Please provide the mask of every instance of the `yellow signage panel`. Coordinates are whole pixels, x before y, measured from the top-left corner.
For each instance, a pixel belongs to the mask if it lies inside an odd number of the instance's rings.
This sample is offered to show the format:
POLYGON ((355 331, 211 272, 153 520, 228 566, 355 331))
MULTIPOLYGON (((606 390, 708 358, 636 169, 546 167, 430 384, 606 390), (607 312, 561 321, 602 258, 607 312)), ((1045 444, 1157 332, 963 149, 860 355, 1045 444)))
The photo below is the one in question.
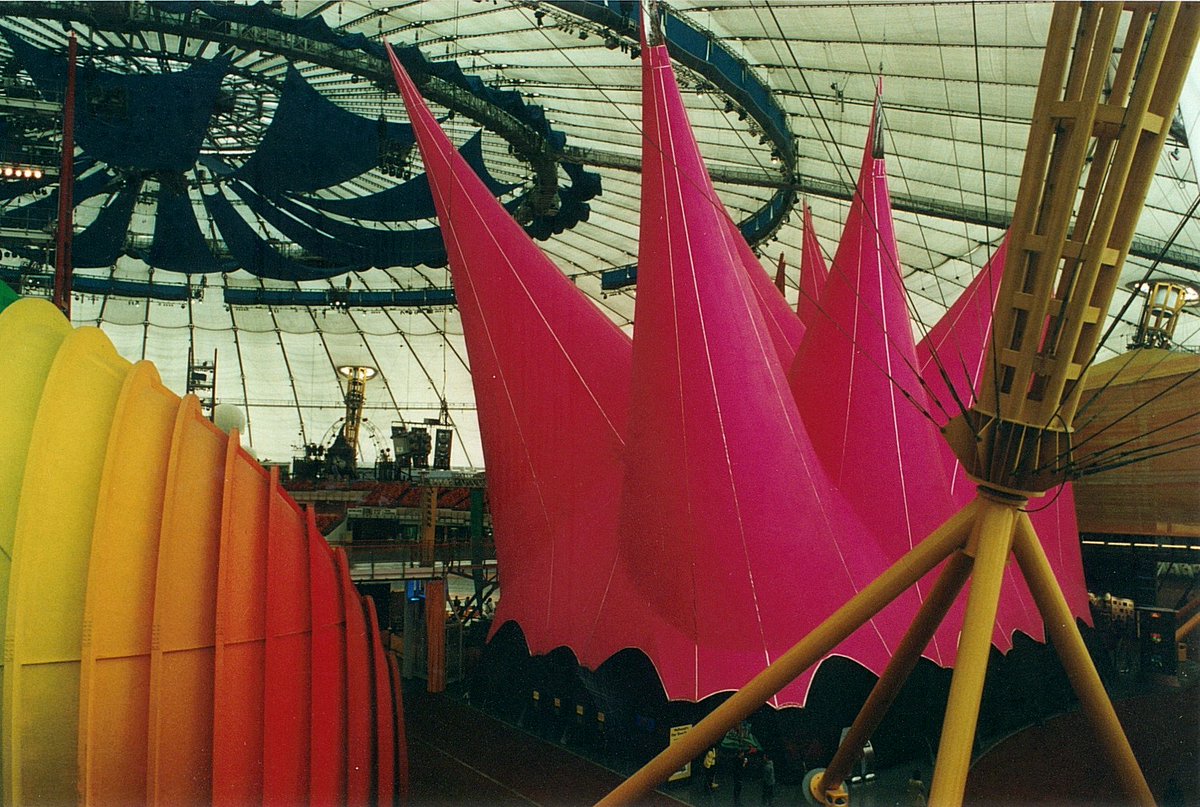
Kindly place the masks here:
MULTIPOLYGON (((670 728, 669 743, 674 744, 677 740, 681 738, 692 728, 692 723, 680 726, 670 728)), ((676 781, 688 778, 691 774, 691 763, 689 760, 683 767, 672 774, 667 781, 676 781)))

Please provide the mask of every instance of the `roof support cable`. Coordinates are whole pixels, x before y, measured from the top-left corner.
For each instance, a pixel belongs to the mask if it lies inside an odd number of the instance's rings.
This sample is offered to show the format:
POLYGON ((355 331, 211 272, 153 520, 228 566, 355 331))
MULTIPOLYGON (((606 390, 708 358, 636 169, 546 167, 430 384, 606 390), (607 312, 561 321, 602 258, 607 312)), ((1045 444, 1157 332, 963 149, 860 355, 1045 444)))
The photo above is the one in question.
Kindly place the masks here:
MULTIPOLYGON (((432 375, 425 366, 417 352, 414 348, 409 333, 404 330, 396 320, 392 311, 386 307, 382 310, 396 329, 396 333, 400 336, 413 360, 433 391, 437 394, 439 399, 444 402, 447 398, 445 384, 439 391, 432 375)), ((450 348, 463 368, 469 371, 469 366, 456 349, 450 348)), ((428 312, 422 311, 421 315, 437 330, 437 326, 428 312)), ((455 430, 459 428, 452 415, 447 416, 451 425, 455 430)), ((443 329, 439 331, 442 335, 443 344, 448 345, 449 341, 446 337, 446 333, 443 329)), ((474 461, 468 456, 468 467, 475 468, 474 461)), ((370 285, 364 281, 364 286, 370 290, 370 285)), ((396 409, 398 413, 400 408, 397 403, 396 409)), ((461 445, 466 445, 460 440, 461 445)))
MULTIPOLYGON (((983 112, 981 70, 980 64, 978 23, 975 0, 971 0, 971 8, 976 97, 977 105, 981 169, 982 199, 986 218, 990 218, 985 132, 983 112)), ((997 417, 1001 417, 1000 402, 1000 378, 996 337, 994 322, 989 322, 988 339, 990 343, 988 352, 992 359, 992 373, 997 417)), ((989 297, 989 305, 994 314, 996 306, 996 285, 993 280, 992 255, 985 264, 983 271, 987 272, 987 285, 989 297)), ((971 418, 964 418, 964 422, 969 422, 971 418)), ((972 424, 972 432, 976 430, 972 424)))
MULTIPOLYGON (((791 43, 786 36, 774 9, 770 4, 766 4, 766 8, 787 49, 795 67, 808 93, 814 100, 814 108, 827 133, 830 143, 836 142, 831 126, 820 105, 815 102, 816 97, 791 43)), ((966 410, 951 381, 943 363, 935 350, 931 350, 931 354, 940 377, 952 394, 956 405, 963 411, 959 414, 965 414, 966 410)), ((907 357, 901 356, 926 394, 929 400, 934 401, 938 398, 920 372, 907 357)), ((901 267, 893 265, 893 282, 898 282, 907 306, 914 311, 907 289, 903 284, 901 267)), ((868 205, 862 204, 863 212, 872 229, 878 237, 880 233, 879 225, 868 205)), ((839 150, 838 162, 850 177, 855 176, 839 150)), ((923 407, 919 406, 911 395, 902 390, 905 398, 917 406, 918 410, 928 417, 928 413, 923 407)), ((875 318, 886 340, 892 340, 882 322, 877 315, 875 318)), ((856 182, 852 181, 854 189, 852 198, 858 198, 862 202, 861 196, 856 182)), ((892 256, 884 250, 890 262, 892 256)), ((894 379, 889 375, 888 379, 894 384, 894 379)))
MULTIPOLYGON (((1171 384, 1139 403, 1131 409, 1086 438, 1078 444, 1071 446, 1042 463, 1035 471, 1040 472, 1054 467, 1059 461, 1071 459, 1071 455, 1075 449, 1098 437, 1139 411, 1189 381, 1200 376, 1200 368, 1183 375, 1171 384)), ((1159 429, 1156 428, 1134 436, 1125 442, 1141 439, 1159 429)), ((1109 449, 1105 449, 1088 456, 1095 456, 1109 449)), ((1069 464, 1075 464, 1073 459, 1069 464)))
MULTIPOLYGON (((1198 194, 1159 253, 1130 293, 1116 315, 1112 318, 1089 358, 1082 366, 1086 368, 1094 364, 1102 347, 1111 336, 1116 327, 1122 320, 1135 299, 1139 296, 1138 290, 1147 284, 1164 256, 1195 214, 1200 204, 1200 194, 1198 194)), ((1061 400, 1049 419, 1051 422, 1059 412, 1066 401, 1074 397, 1074 392, 1079 383, 1086 378, 1086 373, 1081 373, 1079 377, 1067 383, 1061 400)))
MULTIPOLYGON (((1112 375, 1077 409, 1073 423, 1074 431, 1083 431, 1101 416, 1099 412, 1091 414, 1085 419, 1081 419, 1081 415, 1112 385, 1138 355, 1138 350, 1130 350, 1125 354, 1126 360, 1112 375)), ((1136 378, 1130 379, 1128 383, 1136 384, 1143 380, 1166 360, 1173 355, 1171 351, 1162 351, 1162 355, 1158 356, 1153 363, 1147 365, 1136 378)))

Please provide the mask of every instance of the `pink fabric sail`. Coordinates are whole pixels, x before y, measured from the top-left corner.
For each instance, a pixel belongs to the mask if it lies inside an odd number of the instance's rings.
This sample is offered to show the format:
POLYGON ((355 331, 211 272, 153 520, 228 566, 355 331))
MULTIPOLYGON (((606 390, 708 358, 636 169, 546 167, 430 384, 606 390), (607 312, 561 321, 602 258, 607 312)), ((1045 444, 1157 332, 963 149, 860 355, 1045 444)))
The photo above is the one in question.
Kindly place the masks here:
MULTIPOLYGON (((917 346, 918 366, 931 397, 939 402, 933 413, 943 423, 974 403, 978 391, 974 386, 982 377, 990 339, 994 303, 1005 265, 1007 237, 963 292, 917 346)), ((1089 622, 1091 618, 1082 568, 1079 539, 1072 488, 1068 482, 1060 491, 1050 493, 1046 499, 1030 501, 1029 509, 1031 518, 1073 613, 1089 622)), ((997 616, 998 645, 1003 651, 1011 645, 1011 631, 1020 630, 1037 639, 1044 639, 1044 626, 1036 611, 1024 580, 1010 565, 1005 585, 1006 593, 997 616)), ((975 496, 976 484, 966 474, 948 445, 943 442, 942 455, 950 479, 952 500, 960 506, 975 496)))
POLYGON ((981 378, 991 332, 992 313, 1004 267, 1007 245, 1007 236, 975 277, 917 346, 918 367, 926 384, 926 389, 936 405, 932 411, 939 424, 943 425, 975 402, 974 383, 981 378))
POLYGON ((813 226, 811 208, 805 203, 803 214, 803 234, 801 266, 799 284, 799 296, 797 302, 796 311, 799 318, 806 326, 814 320, 819 309, 820 296, 829 274, 825 260, 813 226))
MULTIPOLYGON (((637 594, 672 631, 640 638, 671 696, 702 697, 713 691, 740 686, 883 570, 881 552, 821 471, 793 403, 782 367, 772 352, 766 319, 695 144, 665 46, 643 47, 643 194, 625 483, 622 494, 620 538, 637 594)), ((900 605, 858 631, 837 649, 878 672, 912 613, 900 605)), ((803 703, 812 671, 783 691, 779 702, 803 703)), ((780 297, 759 267, 772 296, 780 297)))
MULTIPOLYGON (((776 288, 725 209, 722 205, 720 209, 725 222, 724 240, 727 248, 734 252, 749 281, 754 297, 761 312, 771 340, 782 366, 786 369, 791 363, 804 335, 804 326, 776 288)), ((721 205, 720 201, 714 196, 717 205, 721 205)))
POLYGON ((496 628, 512 619, 521 625, 532 653, 543 653, 563 645, 577 646, 590 633, 616 561, 616 523, 631 354, 630 339, 552 264, 487 190, 440 129, 393 53, 389 50, 393 70, 414 127, 443 232, 467 345, 486 461, 497 552, 505 586, 494 623, 496 628))

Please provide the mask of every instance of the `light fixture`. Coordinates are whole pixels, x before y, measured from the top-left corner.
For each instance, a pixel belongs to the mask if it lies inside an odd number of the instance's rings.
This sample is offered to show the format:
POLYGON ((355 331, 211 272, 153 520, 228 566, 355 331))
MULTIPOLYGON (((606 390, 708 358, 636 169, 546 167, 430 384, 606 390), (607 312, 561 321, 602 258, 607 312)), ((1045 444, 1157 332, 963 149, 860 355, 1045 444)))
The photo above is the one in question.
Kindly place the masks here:
POLYGON ((1200 287, 1174 278, 1161 278, 1152 278, 1147 281, 1133 281, 1126 284, 1126 288, 1141 295, 1149 295, 1153 289, 1156 283, 1166 281, 1173 285, 1184 289, 1184 306, 1193 306, 1200 302, 1200 287))
POLYGON ((378 372, 376 368, 370 366, 360 365, 344 365, 336 367, 338 374, 347 379, 355 379, 363 381, 368 381, 375 377, 378 372))
POLYGON ((35 167, 10 164, 0 166, 0 176, 9 179, 41 179, 44 175, 44 171, 40 168, 35 167))

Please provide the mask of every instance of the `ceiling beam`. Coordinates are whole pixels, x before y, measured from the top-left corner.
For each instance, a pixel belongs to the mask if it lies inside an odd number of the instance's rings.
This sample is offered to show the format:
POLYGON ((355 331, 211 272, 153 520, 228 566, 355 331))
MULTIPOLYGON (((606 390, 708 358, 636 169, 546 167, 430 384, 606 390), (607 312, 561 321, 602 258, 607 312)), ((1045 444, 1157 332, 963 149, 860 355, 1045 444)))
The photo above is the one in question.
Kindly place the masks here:
MULTIPOLYGON (((751 169, 713 165, 708 168, 712 182, 768 188, 788 188, 799 194, 813 195, 850 202, 856 188, 849 182, 808 177, 798 174, 789 179, 781 174, 758 171, 751 169)), ((1003 229, 1007 229, 1011 223, 1011 209, 987 208, 948 202, 904 193, 897 189, 891 189, 891 202, 894 210, 1003 229)), ((1142 259, 1161 262, 1181 269, 1200 272, 1200 251, 1146 236, 1135 236, 1129 254, 1142 259)), ((561 160, 591 167, 637 172, 641 170, 640 157, 569 146, 562 151, 561 160)))

